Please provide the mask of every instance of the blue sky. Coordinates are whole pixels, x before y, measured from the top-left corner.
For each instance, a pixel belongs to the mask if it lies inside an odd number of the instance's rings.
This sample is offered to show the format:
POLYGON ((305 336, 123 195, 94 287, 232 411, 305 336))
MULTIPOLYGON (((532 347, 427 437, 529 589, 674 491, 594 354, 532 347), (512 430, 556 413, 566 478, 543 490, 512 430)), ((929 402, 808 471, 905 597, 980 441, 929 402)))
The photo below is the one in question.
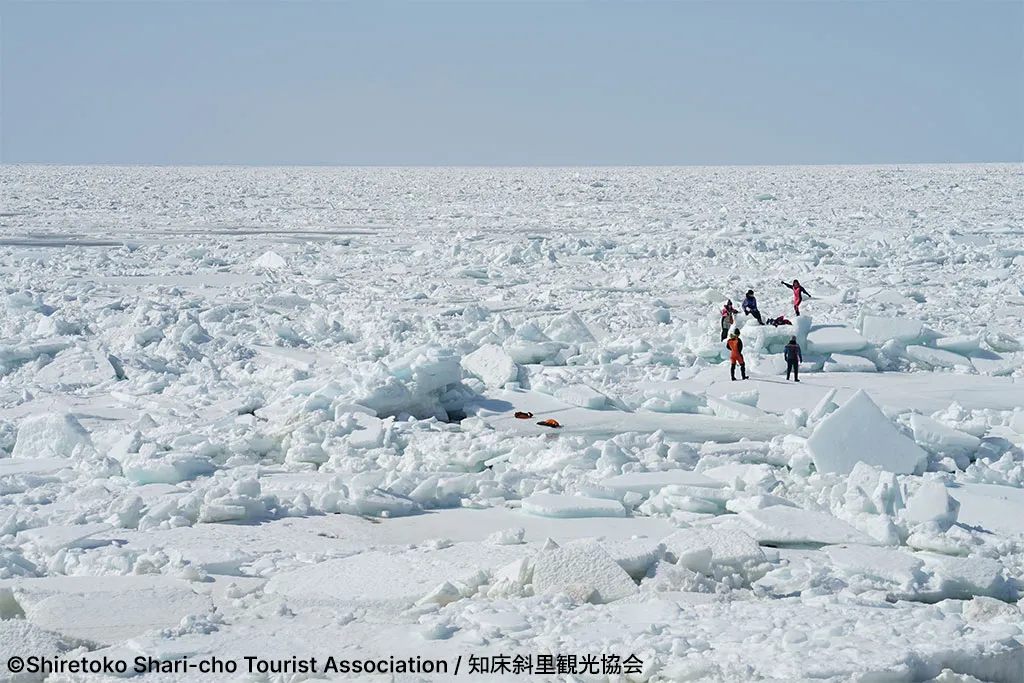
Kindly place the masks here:
POLYGON ((0 5, 0 156, 7 163, 446 165, 650 165, 899 163, 1024 161, 1024 4, 1016 0, 931 2, 923 0, 857 1, 583 2, 399 2, 395 1, 307 2, 86 2, 7 2, 0 5))

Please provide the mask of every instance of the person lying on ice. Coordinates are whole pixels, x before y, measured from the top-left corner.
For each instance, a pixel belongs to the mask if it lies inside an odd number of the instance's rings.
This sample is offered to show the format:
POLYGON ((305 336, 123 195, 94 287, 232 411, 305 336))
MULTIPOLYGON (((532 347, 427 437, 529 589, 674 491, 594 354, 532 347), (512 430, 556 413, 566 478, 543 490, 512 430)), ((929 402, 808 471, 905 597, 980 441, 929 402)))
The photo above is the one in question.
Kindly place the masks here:
POLYGON ((800 316, 800 305, 803 301, 803 297, 812 298, 810 294, 806 291, 796 278, 792 283, 793 284, 782 282, 783 285, 791 289, 793 293, 793 305, 796 316, 800 316))
POLYGON ((780 316, 776 318, 769 318, 764 324, 775 326, 786 325, 792 325, 792 321, 788 320, 784 316, 780 316))
POLYGON ((721 340, 725 341, 728 335, 730 329, 734 323, 735 315, 738 311, 735 308, 730 298, 721 311, 721 329, 722 333, 721 340))
POLYGON ((752 315, 762 326, 764 323, 759 312, 757 302, 753 290, 748 290, 744 299, 741 305, 743 312, 747 315, 752 315))
POLYGON ((784 349, 784 355, 787 365, 787 379, 788 381, 792 372, 794 382, 799 382, 798 375, 798 368, 799 364, 802 360, 802 356, 800 347, 795 336, 792 336, 784 349))
POLYGON ((730 351, 730 372, 732 381, 736 381, 735 371, 737 363, 740 366, 742 379, 746 381, 747 377, 745 369, 745 363, 742 354, 742 350, 743 346, 739 330, 735 330, 729 335, 729 339, 726 344, 730 351))

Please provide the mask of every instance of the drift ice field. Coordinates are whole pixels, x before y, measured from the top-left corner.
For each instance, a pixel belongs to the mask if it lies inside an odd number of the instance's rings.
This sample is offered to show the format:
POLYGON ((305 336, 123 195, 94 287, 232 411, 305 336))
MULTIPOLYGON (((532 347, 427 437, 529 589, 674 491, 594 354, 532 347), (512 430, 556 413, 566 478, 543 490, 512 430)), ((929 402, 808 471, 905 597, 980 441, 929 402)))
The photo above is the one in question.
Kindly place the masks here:
POLYGON ((1024 680, 1024 370, 1024 166, 813 167, 809 168, 361 169, 0 167, 0 542, 0 677, 11 681, 381 680, 1014 682, 1024 680), (753 288, 763 314, 795 321, 776 329, 738 315, 750 379, 731 382, 718 311, 753 288), (127 663, 127 673, 13 673, 8 655, 127 663), (184 659, 237 661, 231 676, 173 670, 184 659), (786 382, 782 348, 792 335, 802 346, 801 383, 786 382), (378 663, 360 673, 322 670, 328 657, 378 663), (795 318, 786 282, 796 277, 812 295, 795 318), (137 657, 168 665, 134 673, 137 657), (277 663, 250 673, 246 656, 277 663), (300 672, 296 662, 316 657, 320 669, 300 672), (424 671, 425 660, 446 662, 447 670, 424 671))

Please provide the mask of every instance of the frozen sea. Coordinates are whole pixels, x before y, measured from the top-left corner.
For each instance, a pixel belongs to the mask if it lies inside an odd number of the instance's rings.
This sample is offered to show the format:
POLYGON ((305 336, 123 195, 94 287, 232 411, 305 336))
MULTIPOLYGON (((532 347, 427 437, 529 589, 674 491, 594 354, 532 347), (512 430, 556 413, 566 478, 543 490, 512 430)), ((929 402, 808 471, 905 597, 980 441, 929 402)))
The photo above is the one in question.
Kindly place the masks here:
POLYGON ((1024 682, 1024 346, 1024 165, 874 167, 534 168, 245 168, 0 166, 0 645, 0 681, 294 681, 306 680, 999 682, 1024 682), (750 288, 766 317, 785 316, 795 324, 771 327, 738 315, 749 379, 732 382, 720 328, 720 308, 750 288), (782 347, 794 335, 802 346, 801 383, 786 382, 782 347), (795 278, 812 294, 794 317, 787 283, 795 278), (127 671, 80 673, 83 669, 121 662, 127 671))

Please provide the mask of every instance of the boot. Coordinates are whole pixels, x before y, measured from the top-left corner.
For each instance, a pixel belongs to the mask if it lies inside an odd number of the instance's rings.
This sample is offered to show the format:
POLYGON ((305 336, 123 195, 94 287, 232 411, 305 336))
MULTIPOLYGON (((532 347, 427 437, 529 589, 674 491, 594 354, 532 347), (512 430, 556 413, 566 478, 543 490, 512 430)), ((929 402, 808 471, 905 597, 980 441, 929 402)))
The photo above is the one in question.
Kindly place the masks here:
POLYGON ((735 370, 736 367, 734 363, 732 363, 730 369, 730 373, 731 379, 732 381, 736 381, 735 370))
POLYGON ((743 380, 747 380, 748 378, 745 369, 745 365, 741 365, 741 375, 743 380))

